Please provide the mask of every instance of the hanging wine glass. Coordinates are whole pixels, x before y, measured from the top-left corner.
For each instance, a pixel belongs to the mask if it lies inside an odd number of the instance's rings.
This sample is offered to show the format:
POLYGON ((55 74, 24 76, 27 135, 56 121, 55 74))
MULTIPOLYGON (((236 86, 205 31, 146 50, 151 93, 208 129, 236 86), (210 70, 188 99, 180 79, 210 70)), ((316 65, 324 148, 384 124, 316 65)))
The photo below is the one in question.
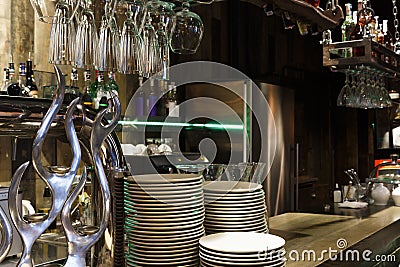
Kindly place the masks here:
POLYGON ((366 77, 365 72, 363 67, 362 66, 360 73, 359 83, 357 89, 360 95, 359 102, 359 107, 363 108, 367 108, 371 106, 371 102, 369 97, 368 95, 368 91, 366 83, 366 77))
POLYGON ((143 42, 141 37, 139 34, 136 26, 133 19, 134 17, 134 8, 132 4, 128 4, 126 15, 127 17, 124 23, 121 36, 120 45, 120 55, 118 59, 118 69, 120 73, 126 74, 141 73, 141 65, 142 67, 141 58, 141 50, 143 46, 143 42))
POLYGON ((57 7, 58 4, 65 6, 67 6, 69 10, 68 21, 72 20, 77 12, 79 5, 80 0, 67 0, 57 1, 59 2, 52 0, 30 0, 32 6, 39 21, 42 22, 52 24, 54 23, 54 19, 57 15, 57 11, 56 13, 57 7))
POLYGON ((132 1, 128 1, 128 4, 131 9, 131 10, 133 13, 133 18, 134 24, 136 28, 136 31, 140 34, 144 26, 145 21, 146 17, 147 11, 145 3, 141 0, 134 0, 132 1))
POLYGON ((153 26, 151 22, 151 17, 147 14, 146 22, 142 31, 143 45, 141 50, 142 52, 142 77, 148 78, 154 74, 158 72, 158 69, 160 65, 159 60, 160 62, 160 53, 158 43, 157 35, 153 26))
POLYGON ((76 38, 75 50, 74 57, 74 64, 79 68, 87 68, 93 65, 98 41, 97 31, 93 12, 90 8, 92 4, 91 0, 84 0, 84 7, 79 17, 79 21, 77 29, 76 38))
POLYGON ((157 0, 151 0, 146 3, 146 7, 149 14, 152 20, 153 27, 154 27, 156 31, 160 29, 161 26, 166 33, 168 38, 171 33, 173 27, 173 23, 172 21, 175 14, 174 10, 175 4, 168 2, 157 0))
POLYGON ((75 24, 73 19, 70 19, 74 16, 71 13, 71 8, 68 2, 64 1, 61 1, 56 4, 54 16, 52 18, 52 22, 50 34, 49 57, 49 62, 53 64, 70 64, 73 59, 73 54, 75 42, 75 24))
POLYGON ((119 52, 119 44, 120 38, 118 26, 115 17, 114 11, 112 7, 112 3, 110 1, 106 0, 105 9, 105 13, 102 18, 100 30, 99 35, 99 40, 97 48, 97 53, 95 59, 95 66, 101 71, 113 71, 117 69, 117 60, 119 52))
POLYGON ((165 23, 161 22, 160 21, 161 26, 160 24, 158 31, 157 29, 157 38, 159 50, 160 59, 159 62, 159 66, 157 67, 158 73, 158 77, 159 79, 168 80, 169 78, 169 71, 170 61, 169 48, 167 35, 163 24, 165 23))
POLYGON ((351 89, 349 83, 349 70, 346 70, 345 75, 346 73, 346 77, 345 84, 342 88, 337 99, 337 106, 350 106, 349 99, 350 101, 350 91, 351 89))
POLYGON ((189 1, 185 1, 182 6, 183 6, 182 11, 176 13, 176 14, 173 18, 173 28, 170 37, 170 45, 171 49, 174 53, 181 54, 192 54, 196 52, 200 44, 203 34, 204 28, 203 23, 201 19, 196 13, 189 11, 189 1))

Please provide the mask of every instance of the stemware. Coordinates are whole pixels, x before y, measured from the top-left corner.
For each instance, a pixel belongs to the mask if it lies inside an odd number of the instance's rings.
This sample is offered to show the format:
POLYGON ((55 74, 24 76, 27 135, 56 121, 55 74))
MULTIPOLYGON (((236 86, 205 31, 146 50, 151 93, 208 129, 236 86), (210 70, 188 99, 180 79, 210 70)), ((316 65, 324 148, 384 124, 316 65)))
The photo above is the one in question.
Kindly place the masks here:
POLYGON ((366 83, 366 75, 362 68, 360 72, 359 82, 358 85, 357 90, 359 93, 359 107, 363 108, 367 108, 370 107, 371 103, 370 98, 368 94, 368 91, 366 83))
POLYGON ((67 5, 70 11, 69 14, 68 20, 72 20, 74 17, 79 7, 79 4, 80 0, 69 0, 57 1, 59 2, 52 0, 30 0, 32 6, 39 21, 42 22, 51 24, 54 23, 54 18, 57 17, 56 12, 56 5, 60 4, 65 5, 67 5))
POLYGON ((146 22, 143 29, 142 34, 143 41, 142 52, 142 76, 147 78, 158 72, 159 67, 160 65, 159 60, 160 62, 160 52, 158 44, 158 40, 157 35, 153 26, 151 22, 152 21, 151 17, 147 14, 146 22))
POLYGON ((81 13, 79 19, 76 36, 76 40, 74 58, 74 63, 76 67, 81 68, 86 68, 93 65, 95 56, 96 47, 98 43, 98 39, 96 26, 93 12, 90 8, 91 4, 91 0, 84 0, 84 8, 81 13))
POLYGON ((75 40, 75 24, 73 19, 71 19, 73 16, 71 9, 70 2, 60 1, 56 4, 54 16, 52 19, 52 22, 50 34, 49 57, 49 62, 53 64, 69 64, 73 59, 73 55, 75 40))
POLYGON ((204 27, 203 23, 200 17, 196 13, 189 11, 189 2, 187 1, 183 3, 183 7, 182 11, 176 13, 176 14, 173 18, 173 28, 170 35, 170 45, 171 49, 174 53, 183 54, 192 54, 196 52, 200 44, 203 35, 204 27))
POLYGON ((349 85, 349 70, 347 70, 345 74, 346 74, 346 77, 345 84, 342 88, 337 99, 337 106, 351 106, 350 99, 351 98, 350 93, 351 89, 349 85))
POLYGON ((124 23, 121 36, 120 45, 120 55, 118 59, 118 69, 121 73, 126 74, 141 73, 141 50, 143 46, 143 42, 134 21, 134 16, 133 5, 128 4, 126 15, 127 17, 124 23))
POLYGON ((100 30, 99 35, 99 40, 97 48, 97 54, 95 58, 95 66, 101 71, 113 71, 117 69, 117 60, 119 53, 119 44, 120 38, 118 26, 115 18, 115 14, 112 3, 110 1, 106 0, 105 7, 105 13, 102 18, 100 30))

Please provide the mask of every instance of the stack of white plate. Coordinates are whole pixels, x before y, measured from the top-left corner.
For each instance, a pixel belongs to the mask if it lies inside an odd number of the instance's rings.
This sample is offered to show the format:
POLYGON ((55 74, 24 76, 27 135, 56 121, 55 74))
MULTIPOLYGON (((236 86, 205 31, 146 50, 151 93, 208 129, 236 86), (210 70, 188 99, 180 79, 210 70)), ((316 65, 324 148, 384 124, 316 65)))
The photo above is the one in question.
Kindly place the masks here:
POLYGON ((255 183, 230 181, 207 181, 203 184, 205 207, 205 219, 204 224, 207 234, 222 232, 238 232, 236 231, 260 232, 264 233, 268 232, 268 226, 265 199, 265 195, 261 185, 255 183))
POLYGON ((287 261, 285 257, 286 252, 284 248, 285 240, 281 237, 269 234, 245 232, 229 232, 209 235, 200 239, 200 258, 201 266, 209 267, 224 266, 263 266, 278 267, 285 266, 287 261))
POLYGON ((196 175, 170 174, 172 175, 144 175, 128 177, 125 182, 125 228, 128 246, 128 253, 126 257, 127 266, 198 266, 198 241, 204 234, 203 222, 204 218, 204 200, 202 188, 202 176, 196 175))

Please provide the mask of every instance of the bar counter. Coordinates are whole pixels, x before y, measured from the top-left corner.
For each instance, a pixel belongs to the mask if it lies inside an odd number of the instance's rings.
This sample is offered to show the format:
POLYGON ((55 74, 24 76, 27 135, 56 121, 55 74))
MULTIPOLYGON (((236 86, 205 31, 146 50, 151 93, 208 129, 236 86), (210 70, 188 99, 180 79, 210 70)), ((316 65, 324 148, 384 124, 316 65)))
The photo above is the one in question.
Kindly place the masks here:
MULTIPOLYGON (((271 233, 285 238, 286 242, 285 247, 288 267, 329 266, 376 266, 378 260, 385 258, 386 262, 380 262, 381 266, 399 266, 400 258, 400 207, 392 206, 385 208, 364 216, 322 214, 300 213, 287 213, 276 216, 270 218, 270 225, 271 233)), ((354 210, 355 214, 359 214, 360 210, 354 210)), ((347 209, 343 211, 352 212, 347 209)))

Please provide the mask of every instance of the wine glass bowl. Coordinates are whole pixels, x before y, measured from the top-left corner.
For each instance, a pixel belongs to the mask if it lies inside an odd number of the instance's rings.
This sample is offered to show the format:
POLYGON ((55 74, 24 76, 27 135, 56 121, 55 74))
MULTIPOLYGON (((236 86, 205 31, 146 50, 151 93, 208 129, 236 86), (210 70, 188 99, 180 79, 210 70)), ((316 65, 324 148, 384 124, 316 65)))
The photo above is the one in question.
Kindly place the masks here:
POLYGON ((202 39, 203 34, 204 30, 204 26, 202 21, 200 17, 196 13, 189 11, 189 2, 183 2, 183 9, 179 12, 177 12, 173 18, 173 27, 172 31, 170 35, 170 47, 173 52, 179 54, 191 54, 196 53, 202 39))

